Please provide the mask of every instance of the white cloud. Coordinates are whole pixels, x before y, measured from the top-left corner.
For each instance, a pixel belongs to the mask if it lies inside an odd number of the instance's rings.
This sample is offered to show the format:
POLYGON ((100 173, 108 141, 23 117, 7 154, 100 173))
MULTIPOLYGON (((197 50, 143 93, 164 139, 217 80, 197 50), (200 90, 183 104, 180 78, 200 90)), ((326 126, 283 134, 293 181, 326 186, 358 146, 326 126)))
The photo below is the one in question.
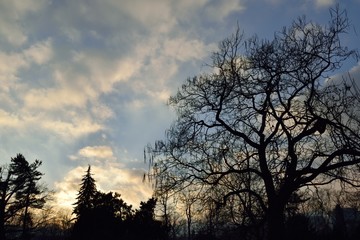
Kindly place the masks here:
POLYGON ((350 70, 350 75, 355 75, 357 79, 360 75, 360 62, 358 62, 357 65, 353 66, 350 70))
POLYGON ((213 1, 208 4, 205 9, 207 13, 209 19, 215 19, 219 21, 224 19, 225 18, 230 14, 233 12, 239 11, 243 11, 245 8, 245 6, 241 0, 229 0, 227 1, 213 1))
POLYGON ((326 79, 325 83, 328 84, 334 84, 332 83, 338 84, 342 84, 345 79, 345 83, 346 82, 350 80, 352 81, 353 80, 358 86, 360 89, 360 62, 358 62, 355 66, 351 67, 349 71, 347 72, 341 72, 331 76, 330 77, 326 79))
POLYGON ((112 109, 104 104, 102 104, 99 102, 93 104, 95 105, 91 107, 91 111, 93 115, 96 119, 102 120, 106 120, 115 116, 115 114, 112 109))
POLYGON ((81 179, 87 169, 84 167, 76 167, 67 173, 62 180, 63 181, 56 182, 54 183, 55 191, 55 206, 59 207, 60 208, 69 208, 69 209, 73 208, 73 204, 76 202, 76 198, 79 188, 81 181, 81 179))
POLYGON ((36 43, 36 44, 32 46, 24 52, 25 56, 36 63, 40 65, 45 63, 51 59, 53 55, 53 53, 51 39, 49 39, 42 42, 36 43))
POLYGON ((89 134, 98 132, 105 129, 105 126, 97 122, 89 116, 69 110, 66 112, 43 112, 29 111, 25 109, 18 112, 7 111, 0 109, 0 126, 3 127, 15 129, 26 137, 28 135, 34 132, 45 134, 50 138, 55 136, 63 142, 70 143, 75 141, 82 137, 89 135, 89 134))
POLYGON ((333 5, 334 5, 335 1, 336 0, 315 0, 315 3, 316 7, 321 8, 327 8, 333 5))
POLYGON ((197 39, 186 39, 182 37, 179 38, 171 39, 166 40, 164 44, 164 53, 167 57, 176 59, 183 62, 191 60, 198 59, 196 60, 202 59, 207 55, 208 55, 209 46, 205 46, 205 44, 199 40, 197 39))
POLYGON ((76 117, 73 119, 65 121, 52 119, 39 120, 40 126, 46 131, 50 133, 54 133, 61 137, 65 142, 72 142, 76 140, 81 137, 86 136, 92 133, 95 133, 99 131, 104 129, 104 126, 100 124, 95 122, 91 119, 86 117, 76 117))
MULTIPOLYGON (((141 121, 169 120, 168 115, 161 110, 171 93, 172 82, 176 82, 180 64, 189 63, 189 65, 204 58, 213 46, 205 43, 193 30, 183 29, 178 22, 198 18, 197 13, 204 5, 209 18, 213 18, 212 13, 220 14, 213 19, 222 19, 241 6, 232 2, 212 5, 205 0, 199 1, 127 1, 105 0, 100 3, 81 1, 69 1, 65 4, 56 3, 57 9, 47 9, 39 15, 49 17, 49 23, 41 21, 41 26, 34 26, 35 31, 41 28, 41 32, 32 31, 30 36, 26 17, 36 13, 45 5, 43 0, 40 5, 35 0, 31 0, 20 6, 20 2, 7 5, 15 15, 0 16, 0 37, 6 36, 7 41, 18 50, 0 52, 0 82, 14 90, 15 82, 17 89, 16 96, 8 94, 9 102, 16 101, 12 106, 0 107, 0 127, 16 129, 24 138, 24 144, 47 146, 40 150, 46 155, 50 144, 45 141, 51 139, 55 145, 61 145, 61 150, 71 148, 80 140, 85 146, 71 156, 72 164, 94 163, 92 170, 99 189, 103 191, 115 191, 120 192, 126 202, 135 205, 151 196, 152 190, 149 185, 142 183, 143 169, 129 169, 129 164, 136 165, 137 157, 119 160, 113 147, 106 146, 116 138, 109 133, 109 139, 94 140, 94 133, 117 131, 130 135, 128 144, 136 149, 142 139, 150 140, 155 128, 143 130, 144 126, 155 126, 154 122, 148 125, 141 121), (126 107, 120 110, 106 101, 109 95, 116 95, 119 85, 125 89, 116 104, 126 107), (132 122, 122 125, 108 125, 108 120, 124 113, 130 113, 126 121, 132 122), (157 114, 155 120, 143 109, 157 114), (43 40, 31 42, 39 38, 43 40)), ((72 207, 82 178, 87 167, 75 167, 54 184, 58 205, 72 207)), ((64 158, 72 153, 67 152, 65 157, 59 154, 50 161, 57 161, 54 165, 61 166, 64 158)), ((51 169, 52 162, 46 173, 49 179, 55 178, 50 174, 57 170, 51 169)), ((191 24, 194 28, 202 22, 191 24)), ((137 156, 137 152, 128 155, 137 156)), ((117 143, 123 148, 124 143, 117 143)))
POLYGON ((88 146, 83 148, 78 151, 78 155, 79 155, 86 158, 90 158, 109 159, 113 159, 114 157, 111 147, 107 146, 88 146))
POLYGON ((3 89, 7 89, 11 86, 13 85, 13 81, 17 79, 18 79, 18 72, 20 69, 28 66, 28 64, 25 60, 21 54, 15 53, 10 53, 8 54, 0 51, 0 82, 2 86, 3 89))
POLYGON ((128 83, 132 90, 137 93, 142 93, 143 98, 135 100, 131 102, 131 108, 138 109, 150 103, 149 101, 164 104, 168 99, 171 93, 169 82, 174 79, 179 72, 179 66, 184 62, 190 64, 200 61, 212 51, 214 47, 213 43, 207 45, 199 39, 182 36, 178 37, 166 37, 162 38, 157 36, 153 36, 139 42, 135 48, 132 60, 129 65, 131 70, 132 62, 139 63, 134 71, 132 71, 133 75, 130 82, 128 83))
POLYGON ((159 33, 164 33, 168 32, 175 26, 177 22, 175 17, 171 9, 170 1, 157 0, 149 1, 136 0, 130 1, 112 1, 113 4, 123 11, 129 14, 134 18, 153 31, 159 33))
POLYGON ((358 89, 360 89, 360 62, 358 62, 357 65, 356 65, 350 69, 349 74, 350 78, 354 80, 357 85, 358 89))
POLYGON ((102 124, 97 122, 89 116, 80 112, 72 111, 69 110, 65 112, 42 112, 30 111, 27 109, 23 109, 18 112, 7 111, 0 109, 0 126, 3 127, 15 129, 25 135, 32 134, 30 133, 36 131, 39 133, 45 133, 50 137, 55 135, 58 139, 68 143, 73 142, 84 136, 104 130, 106 127, 102 124))
POLYGON ((8 128, 18 128, 22 126, 21 121, 17 115, 9 113, 4 110, 0 109, 0 126, 8 128))
POLYGON ((205 5, 209 0, 199 0, 195 1, 191 0, 183 0, 181 1, 176 1, 174 2, 175 6, 174 7, 178 14, 180 11, 180 17, 191 17, 190 13, 195 14, 193 13, 200 9, 203 9, 205 5))
POLYGON ((77 89, 67 88, 42 88, 38 89, 31 89, 25 94, 24 98, 24 102, 26 109, 52 110, 54 111, 57 110, 62 109, 65 107, 79 107, 85 106, 87 99, 85 95, 77 89))
POLYGON ((26 42, 28 38, 26 31, 22 25, 21 21, 25 18, 28 13, 34 13, 42 9, 48 4, 48 0, 30 0, 26 1, 0 1, 0 36, 7 40, 7 42, 15 46, 20 46, 26 42))
POLYGON ((2 86, 2 90, 8 91, 11 87, 15 87, 15 81, 20 79, 19 71, 22 69, 27 69, 32 61, 40 65, 45 63, 51 59, 53 54, 51 43, 50 39, 47 40, 43 41, 35 44, 26 49, 22 52, 12 52, 8 53, 0 51, 0 82, 2 86))
POLYGON ((4 38, 10 43, 16 46, 20 46, 23 44, 27 41, 27 37, 23 30, 21 26, 14 24, 13 26, 11 22, 5 22, 7 21, 2 22, 0 19, 0 35, 4 38))
POLYGON ((80 42, 82 35, 81 37, 81 32, 78 30, 72 27, 64 27, 63 26, 62 31, 67 38, 72 42, 80 42))
POLYGON ((36 12, 40 10, 44 7, 49 4, 49 0, 29 0, 25 1, 5 1, 8 3, 6 3, 14 16, 15 17, 19 18, 26 14, 30 12, 36 12))

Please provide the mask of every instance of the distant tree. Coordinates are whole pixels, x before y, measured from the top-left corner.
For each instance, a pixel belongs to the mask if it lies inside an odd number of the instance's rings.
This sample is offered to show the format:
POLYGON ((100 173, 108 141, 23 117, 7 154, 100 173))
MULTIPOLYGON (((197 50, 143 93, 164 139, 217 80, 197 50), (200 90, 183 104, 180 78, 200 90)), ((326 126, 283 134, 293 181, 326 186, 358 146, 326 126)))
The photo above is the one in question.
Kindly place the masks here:
POLYGON ((140 207, 135 213, 133 221, 131 224, 131 230, 130 239, 146 239, 159 240, 163 240, 167 239, 167 230, 161 222, 155 219, 155 209, 157 200, 154 198, 150 198, 148 201, 140 203, 140 207))
POLYGON ((132 206, 123 201, 120 194, 111 192, 107 193, 100 192, 96 188, 95 180, 92 176, 91 171, 90 165, 82 179, 82 181, 75 206, 74 211, 77 217, 72 232, 72 239, 85 239, 89 240, 96 239, 109 239, 107 240, 118 239, 127 235, 126 225, 125 222, 131 220, 133 215, 132 206))
POLYGON ((107 212, 112 216, 117 219, 121 221, 125 220, 131 217, 133 213, 132 206, 127 204, 123 199, 122 199, 120 194, 115 192, 103 193, 98 191, 96 194, 94 201, 94 209, 101 210, 99 211, 107 212))
POLYGON ((156 216, 162 223, 163 229, 166 233, 168 239, 175 239, 178 235, 181 228, 178 221, 182 219, 182 214, 179 213, 178 205, 178 201, 170 196, 169 192, 165 192, 167 193, 156 195, 157 200, 155 212, 156 216))
POLYGON ((175 189, 179 191, 194 184, 221 187, 223 193, 223 205, 233 196, 241 196, 249 206, 260 206, 264 220, 267 239, 280 240, 284 239, 285 209, 294 193, 303 188, 310 186, 322 186, 337 180, 348 184, 359 185, 360 149, 360 118, 359 113, 360 99, 355 93, 355 86, 346 86, 340 81, 333 81, 329 76, 337 74, 343 62, 352 56, 357 56, 357 52, 342 45, 341 36, 349 30, 349 22, 345 12, 337 8, 331 10, 331 19, 326 27, 300 18, 289 27, 275 33, 273 40, 260 40, 256 37, 246 39, 238 30, 234 35, 220 43, 218 52, 214 53, 211 73, 189 78, 168 102, 177 109, 178 118, 166 133, 166 140, 156 142, 150 150, 155 169, 164 169, 155 174, 159 179, 163 173, 169 176, 161 189, 175 189))
POLYGON ((7 166, 2 166, 0 169, 0 189, 1 193, 0 198, 0 239, 6 239, 6 230, 5 226, 11 222, 9 221, 15 222, 16 218, 20 222, 22 231, 21 239, 30 239, 30 230, 32 219, 30 209, 41 209, 45 203, 48 196, 47 193, 47 189, 40 185, 39 182, 43 174, 37 170, 43 162, 36 160, 30 164, 29 163, 22 154, 17 154, 16 158, 11 158, 11 163, 7 166))
POLYGON ((58 206, 54 205, 54 202, 51 202, 49 205, 45 206, 41 212, 36 217, 37 230, 35 239, 44 239, 65 240, 69 240, 72 227, 73 223, 71 213, 73 211, 62 209, 58 209, 58 206))
POLYGON ((154 220, 155 215, 154 211, 156 204, 157 200, 155 198, 151 198, 147 200, 149 201, 139 203, 141 204, 139 210, 136 211, 135 216, 135 217, 139 219, 139 221, 144 222, 150 221, 154 220))
POLYGON ((195 206, 196 206, 199 201, 201 201, 200 197, 200 193, 196 188, 190 189, 192 188, 187 188, 186 191, 182 191, 182 193, 180 197, 179 195, 179 199, 182 204, 183 209, 185 210, 185 214, 187 226, 187 239, 190 240, 192 239, 192 233, 194 232, 193 225, 194 218, 196 214, 195 206))
POLYGON ((80 189, 77 198, 77 202, 73 205, 75 205, 73 213, 75 214, 77 218, 78 218, 87 211, 93 208, 94 206, 94 200, 97 193, 97 190, 94 178, 92 177, 91 170, 91 166, 89 165, 85 175, 83 176, 81 186, 80 184, 80 189))
POLYGON ((92 225, 94 230, 92 235, 97 237, 93 239, 98 239, 102 238, 107 239, 116 239, 123 238, 127 233, 127 222, 132 219, 133 212, 131 204, 130 206, 122 199, 120 194, 111 192, 105 193, 98 192, 95 199, 94 205, 94 209, 88 219, 93 219, 94 225, 92 225))

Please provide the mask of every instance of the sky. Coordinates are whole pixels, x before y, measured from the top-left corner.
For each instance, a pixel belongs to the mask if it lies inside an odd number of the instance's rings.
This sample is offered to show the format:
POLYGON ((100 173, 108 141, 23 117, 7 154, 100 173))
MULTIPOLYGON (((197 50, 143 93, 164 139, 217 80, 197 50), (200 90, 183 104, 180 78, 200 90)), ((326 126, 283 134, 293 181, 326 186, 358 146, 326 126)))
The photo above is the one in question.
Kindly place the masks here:
MULTIPOLYGON (((92 166, 92 172, 99 190, 118 192, 126 202, 135 206, 151 197, 152 191, 151 184, 142 182, 143 174, 148 170, 148 164, 144 162, 144 148, 165 136, 165 132, 176 117, 173 110, 167 104, 168 97, 173 95, 186 79, 207 71, 212 52, 216 51, 219 42, 234 33, 237 27, 249 37, 256 33, 260 38, 271 39, 275 31, 279 31, 300 16, 306 15, 307 19, 323 24, 329 20, 329 8, 335 6, 336 0, 119 0, 0 0, 0 165, 10 163, 10 158, 21 152, 29 162, 38 159, 42 161, 43 182, 54 191, 57 206, 71 208, 88 165, 92 166)), ((359 48, 360 38, 360 0, 341 0, 340 7, 346 8, 352 27, 341 43, 351 48, 359 48)), ((360 75, 360 64, 354 60, 346 63, 340 74, 349 72, 355 77, 360 75)))

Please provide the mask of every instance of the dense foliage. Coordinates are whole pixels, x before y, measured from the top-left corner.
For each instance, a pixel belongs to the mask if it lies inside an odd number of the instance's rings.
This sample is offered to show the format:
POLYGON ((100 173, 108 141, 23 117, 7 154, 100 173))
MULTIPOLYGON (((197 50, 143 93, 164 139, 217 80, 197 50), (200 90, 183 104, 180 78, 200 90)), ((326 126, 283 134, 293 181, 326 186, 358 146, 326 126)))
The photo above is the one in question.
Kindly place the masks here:
POLYGON ((73 213, 77 216, 75 217, 79 218, 84 214, 86 214, 87 209, 92 209, 94 204, 97 191, 94 178, 91 175, 91 166, 89 166, 87 170, 86 175, 84 175, 82 179, 82 183, 78 194, 77 201, 75 204, 74 212, 73 213))
POLYGON ((94 178, 91 175, 91 169, 89 165, 87 172, 82 179, 79 193, 75 205, 74 212, 77 217, 71 235, 72 239, 88 239, 86 240, 107 239, 109 240, 114 239, 150 239, 157 240, 166 239, 166 230, 159 221, 155 220, 155 212, 156 201, 153 197, 146 202, 141 202, 139 210, 133 210, 131 205, 129 205, 122 200, 120 194, 111 192, 105 193, 97 190, 94 178))

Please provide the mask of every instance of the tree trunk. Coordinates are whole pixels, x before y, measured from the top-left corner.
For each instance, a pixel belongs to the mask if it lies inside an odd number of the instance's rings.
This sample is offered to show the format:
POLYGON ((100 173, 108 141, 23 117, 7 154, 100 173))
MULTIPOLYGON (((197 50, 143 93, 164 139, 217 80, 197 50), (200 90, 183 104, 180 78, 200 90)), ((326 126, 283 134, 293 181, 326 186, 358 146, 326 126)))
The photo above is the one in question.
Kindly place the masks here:
POLYGON ((6 239, 5 230, 5 204, 6 190, 7 186, 3 185, 1 190, 2 192, 1 196, 0 197, 0 238, 1 240, 5 240, 6 239))
POLYGON ((5 234, 5 228, 4 224, 5 226, 4 220, 5 216, 4 215, 3 203, 4 204, 2 200, 0 203, 0 239, 4 240, 6 239, 5 234))
POLYGON ((191 205, 186 209, 187 219, 187 228, 188 236, 188 240, 191 240, 191 220, 192 222, 191 215, 191 205))
POLYGON ((267 214, 267 235, 266 239, 269 240, 285 240, 285 224, 284 211, 284 207, 280 206, 283 204, 275 203, 277 204, 273 204, 269 205, 269 208, 267 214))
POLYGON ((28 218, 28 206, 26 206, 25 209, 23 218, 22 231, 22 238, 23 240, 27 240, 29 238, 28 233, 28 228, 27 224, 28 218))
POLYGON ((22 227, 22 240, 26 240, 29 239, 28 224, 28 219, 30 200, 30 193, 27 193, 26 197, 26 201, 24 213, 22 227))

